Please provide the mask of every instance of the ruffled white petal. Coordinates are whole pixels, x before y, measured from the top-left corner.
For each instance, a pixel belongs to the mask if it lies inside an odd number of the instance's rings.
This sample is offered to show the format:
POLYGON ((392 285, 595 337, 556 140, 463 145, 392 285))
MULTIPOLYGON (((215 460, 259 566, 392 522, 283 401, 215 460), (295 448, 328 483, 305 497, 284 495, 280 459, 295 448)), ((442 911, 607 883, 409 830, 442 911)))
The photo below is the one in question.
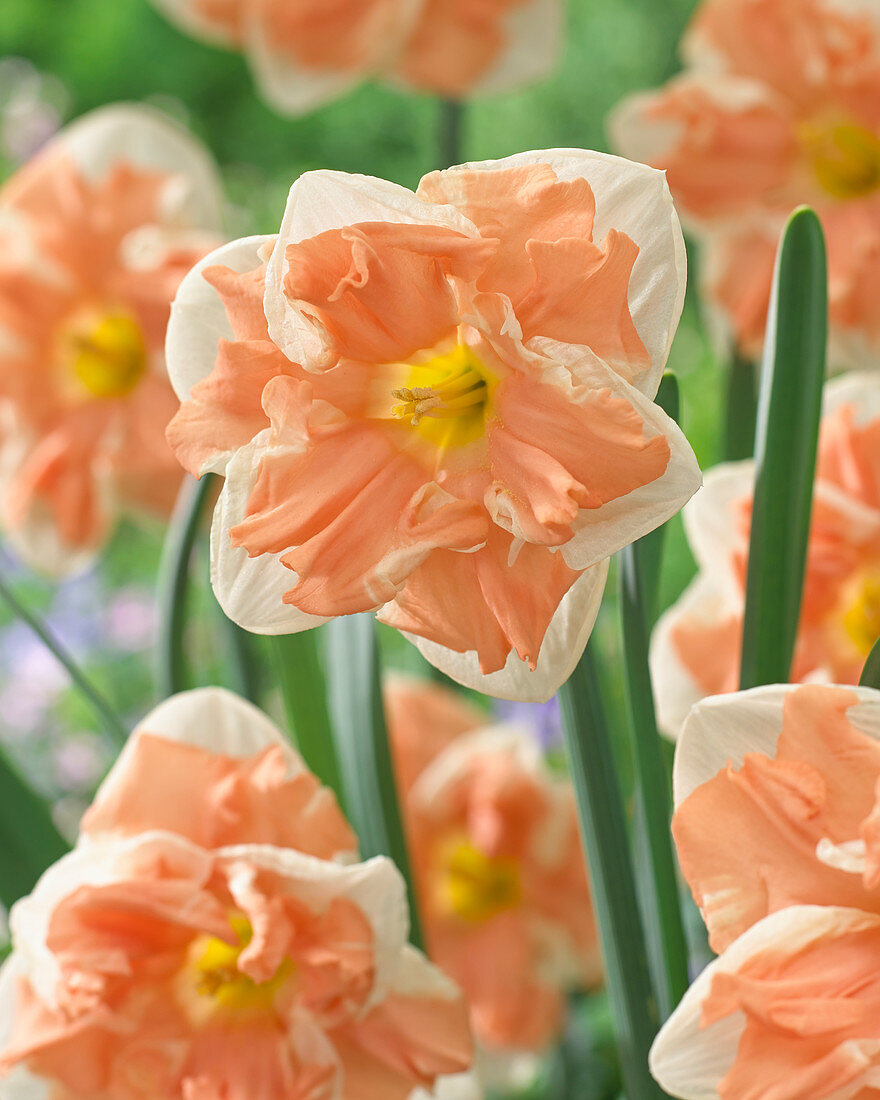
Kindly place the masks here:
POLYGON ((85 115, 63 130, 51 144, 67 152, 87 177, 98 180, 119 163, 127 162, 139 168, 173 174, 165 195, 165 219, 168 223, 216 231, 222 223, 223 197, 218 172, 206 149, 179 124, 156 109, 142 105, 121 103, 104 107, 85 115))
POLYGON ((365 222, 382 221, 397 224, 419 224, 445 227, 472 237, 479 236, 473 224, 452 208, 425 201, 404 187, 374 177, 330 171, 314 171, 303 174, 291 187, 279 235, 268 266, 266 282, 265 310, 272 339, 291 360, 310 370, 320 370, 335 364, 328 342, 318 324, 284 296, 283 283, 288 269, 286 247, 330 230, 365 222))
MULTIPOLYGON (((696 705, 685 723, 677 746, 673 776, 675 805, 679 804, 696 789, 730 764, 736 768, 742 767, 745 755, 753 751, 774 759, 783 719, 783 704, 788 693, 799 689, 799 685, 771 685, 731 694, 706 698, 696 705)), ((848 709, 847 716, 854 726, 867 736, 880 741, 880 692, 870 688, 844 686, 833 690, 852 692, 855 704, 848 709)))
POLYGON ((683 1100, 717 1100, 719 1083, 733 1065, 746 1018, 741 1011, 706 1027, 700 1026, 701 1010, 716 974, 737 972, 753 957, 764 951, 771 951, 787 958, 827 935, 839 935, 880 926, 880 916, 857 910, 822 906, 794 906, 775 913, 756 923, 700 974, 655 1040, 650 1055, 650 1071, 667 1093, 683 1100))
POLYGON ((693 706, 706 694, 681 660, 672 638, 673 631, 681 624, 704 622, 708 625, 716 625, 735 611, 709 574, 699 574, 676 601, 659 619, 652 633, 650 647, 650 664, 658 729, 671 740, 676 740, 693 706))
POLYGON ((404 633, 430 663, 461 684, 499 698, 545 703, 569 677, 584 650, 599 610, 607 576, 608 562, 604 561, 586 570, 562 599, 545 634, 534 671, 512 651, 509 655, 504 669, 485 675, 480 672, 478 657, 475 651, 460 653, 408 633, 404 633))
POLYGON ((264 554, 251 559, 244 548, 231 546, 229 530, 245 518, 249 499, 256 480, 261 451, 267 431, 259 434, 252 443, 240 449, 229 463, 224 486, 214 512, 211 534, 211 579, 216 597, 226 615, 240 626, 252 633, 274 635, 295 633, 319 625, 328 620, 307 614, 283 602, 283 594, 296 586, 297 574, 280 563, 281 554, 264 554))
POLYGON ((650 368, 633 375, 632 364, 627 365, 627 379, 650 398, 656 394, 681 314, 687 278, 687 259, 680 225, 663 172, 607 154, 581 150, 554 149, 517 154, 502 160, 477 162, 463 167, 486 169, 502 169, 519 165, 549 164, 561 180, 586 179, 594 193, 596 205, 594 239, 601 245, 611 228, 629 235, 640 248, 632 271, 628 299, 633 322, 650 356, 650 368))
POLYGON ((168 373, 176 394, 182 402, 189 399, 191 388, 210 374, 216 362, 219 340, 233 338, 233 333, 222 302, 216 291, 203 277, 203 270, 215 266, 225 266, 239 273, 251 272, 261 264, 261 248, 271 248, 274 238, 270 236, 253 236, 232 241, 209 253, 190 270, 181 282, 171 306, 171 313, 166 335, 165 351, 168 373))
POLYGON ((834 378, 825 385, 823 393, 823 418, 830 416, 843 406, 852 410, 853 420, 856 425, 862 427, 880 417, 880 376, 877 372, 855 371, 834 378))
POLYGON ((689 545, 699 568, 712 576, 718 586, 732 605, 741 602, 741 583, 734 569, 734 554, 747 552, 748 548, 750 513, 746 507, 751 501, 754 489, 754 463, 751 459, 738 462, 720 464, 705 472, 703 486, 683 510, 682 516, 689 545))

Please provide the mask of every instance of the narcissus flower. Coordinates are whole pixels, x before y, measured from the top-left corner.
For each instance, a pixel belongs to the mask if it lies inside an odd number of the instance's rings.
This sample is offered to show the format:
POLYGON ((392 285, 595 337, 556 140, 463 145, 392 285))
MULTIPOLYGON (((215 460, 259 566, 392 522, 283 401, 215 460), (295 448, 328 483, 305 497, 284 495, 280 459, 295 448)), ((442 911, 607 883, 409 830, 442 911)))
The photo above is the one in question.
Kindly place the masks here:
POLYGON ((216 173, 206 153, 184 131, 158 113, 141 107, 113 106, 88 115, 64 131, 0 188, 0 522, 10 541, 30 563, 52 573, 67 573, 83 565, 109 537, 120 511, 168 512, 181 478, 164 437, 164 430, 177 405, 165 370, 163 348, 170 303, 182 276, 218 240, 221 200, 216 173))
POLYGON ((0 1065, 3 1095, 50 1095, 57 1100, 208 1100, 278 1100, 279 1096, 316 1100, 407 1097, 415 1086, 431 1087, 438 1074, 462 1072, 470 1062, 466 1011, 459 991, 407 943, 408 920, 402 879, 388 859, 353 863, 355 841, 331 794, 310 775, 274 726, 250 705, 217 688, 176 696, 153 712, 134 735, 85 819, 83 835, 75 850, 52 867, 10 915, 14 949, 0 976, 0 1065))
POLYGON ((500 696, 546 699, 567 676, 586 643, 601 598, 608 556, 675 513, 701 482, 694 456, 678 427, 652 402, 680 313, 685 276, 681 234, 662 174, 602 154, 549 150, 428 175, 415 193, 381 180, 329 172, 308 173, 293 185, 278 240, 248 239, 220 249, 187 276, 174 304, 167 348, 170 373, 183 404, 168 433, 181 462, 197 476, 211 469, 227 475, 213 531, 213 582, 226 613, 249 630, 271 634, 300 631, 333 616, 371 610, 413 639, 430 661, 459 680, 500 696))
POLYGON ((244 51, 263 95, 279 112, 299 114, 340 95, 365 79, 377 77, 424 91, 455 98, 513 89, 543 76, 553 66, 558 53, 562 16, 561 0, 154 0, 155 5, 186 31, 219 44, 244 51))
POLYGON ((684 41, 685 71, 659 90, 627 99, 610 119, 614 145, 626 155, 667 170, 673 195, 706 247, 703 266, 707 297, 720 313, 724 324, 746 353, 756 354, 762 343, 776 244, 786 217, 797 204, 808 203, 820 214, 828 244, 830 311, 834 360, 849 365, 878 356, 880 325, 873 292, 880 270, 880 10, 869 0, 702 0, 684 41))
MULTIPOLYGON (((880 633, 880 383, 874 375, 846 375, 826 386, 802 609, 791 679, 857 684, 866 658, 880 633)), ((738 685, 754 466, 751 461, 722 465, 708 472, 703 490, 684 511, 685 526, 700 572, 678 601, 659 621, 652 638, 651 659, 660 726, 674 738, 694 702, 707 695, 733 691, 738 685)))
POLYGON ((390 733, 428 950, 433 960, 460 984, 469 1003, 474 1035, 488 1051, 531 1051, 541 1049, 559 1035, 565 1016, 565 991, 600 983, 601 965, 571 784, 549 772, 536 738, 525 729, 484 724, 458 734, 450 724, 444 748, 437 734, 450 714, 464 720, 469 713, 444 689, 392 681, 386 694, 390 733), (426 742, 433 745, 433 755, 424 754, 421 772, 413 772, 414 755, 424 752, 426 742))
POLYGON ((722 954, 698 979, 659 1035, 651 1054, 652 1071, 667 1092, 691 1100, 755 1100, 759 1097, 800 1100, 873 1096, 880 1084, 880 828, 880 691, 819 685, 762 688, 707 700, 694 708, 676 752, 674 831, 682 867, 709 926, 712 944, 722 954))

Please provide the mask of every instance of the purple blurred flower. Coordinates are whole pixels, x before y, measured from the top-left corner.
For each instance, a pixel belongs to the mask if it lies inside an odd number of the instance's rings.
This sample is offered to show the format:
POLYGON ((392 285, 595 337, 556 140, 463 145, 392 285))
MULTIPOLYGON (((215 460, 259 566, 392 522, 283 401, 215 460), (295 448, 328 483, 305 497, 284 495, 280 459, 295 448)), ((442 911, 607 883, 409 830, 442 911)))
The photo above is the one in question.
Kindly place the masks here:
POLYGON ((0 153, 18 165, 28 160, 60 127, 69 98, 62 84, 57 78, 40 73, 30 62, 18 57, 7 57, 0 60, 0 153))
POLYGON ((558 699, 555 695, 547 703, 535 703, 500 700, 493 700, 494 711, 500 721, 516 723, 532 731, 545 751, 558 748, 562 743, 562 726, 558 699))
POLYGON ((118 591, 113 598, 107 612, 105 628, 107 642, 117 648, 129 652, 137 652, 145 650, 152 644, 156 623, 156 612, 155 603, 152 593, 145 588, 129 587, 118 591))

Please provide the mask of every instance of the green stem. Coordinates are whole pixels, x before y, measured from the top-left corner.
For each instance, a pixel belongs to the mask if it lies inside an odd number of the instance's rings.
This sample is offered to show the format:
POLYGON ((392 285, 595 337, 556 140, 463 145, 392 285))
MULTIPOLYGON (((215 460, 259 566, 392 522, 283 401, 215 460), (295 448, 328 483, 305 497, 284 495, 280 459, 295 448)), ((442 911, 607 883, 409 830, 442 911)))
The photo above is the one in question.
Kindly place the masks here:
POLYGON ((689 985, 687 945, 684 932, 670 828, 671 812, 669 781, 656 724, 648 654, 648 615, 642 579, 641 542, 623 549, 619 559, 620 596, 623 640, 623 652, 636 778, 637 822, 646 853, 649 880, 640 894, 645 919, 649 958, 661 1016, 668 1019, 689 985))
POLYGON ((800 208, 790 217, 779 246, 769 313, 759 402, 755 457, 756 475, 749 548, 740 684, 742 689, 788 681, 797 633, 807 552, 826 354, 827 282, 824 237, 819 219, 810 208, 800 208))
POLYGON ((116 711, 92 683, 62 644, 43 621, 26 607, 16 596, 4 578, 0 575, 0 595, 12 612, 30 628, 67 672, 78 691, 90 704, 97 715, 101 718, 107 734, 115 747, 124 744, 128 736, 128 731, 116 711))
POLYGON ((658 1025, 657 1008, 652 991, 643 931, 638 908, 624 810, 590 645, 560 694, 566 745, 578 807, 582 837, 590 873, 594 908, 605 965, 606 983, 616 1026, 618 1049, 628 1100, 654 1100, 665 1095, 648 1073, 648 1053, 658 1025))
POLYGON ((307 765, 322 782, 336 793, 341 805, 343 801, 342 780, 328 711, 326 682, 318 648, 318 630, 308 630, 296 634, 277 636, 272 639, 276 670, 278 675, 288 720, 299 750, 307 765))
POLYGON ((198 482, 188 474, 181 486, 163 547, 157 582, 158 628, 156 646, 156 685, 159 698, 164 699, 188 687, 184 645, 184 630, 186 618, 186 603, 191 559, 202 515, 217 478, 216 474, 205 474, 198 482))
POLYGON ((753 360, 742 357, 739 353, 735 353, 730 365, 727 382, 725 418, 724 458, 727 462, 751 458, 754 454, 757 399, 756 365, 753 360))
POLYGON ((327 626, 330 707, 349 814, 360 840, 364 857, 385 855, 393 860, 406 881, 411 915, 411 941, 418 947, 422 942, 415 892, 396 789, 382 697, 381 676, 374 620, 370 614, 360 614, 333 619, 327 626))
POLYGON ((440 105, 439 134, 438 149, 441 168, 447 168, 461 163, 462 159, 464 108, 463 102, 456 100, 441 100, 440 105))

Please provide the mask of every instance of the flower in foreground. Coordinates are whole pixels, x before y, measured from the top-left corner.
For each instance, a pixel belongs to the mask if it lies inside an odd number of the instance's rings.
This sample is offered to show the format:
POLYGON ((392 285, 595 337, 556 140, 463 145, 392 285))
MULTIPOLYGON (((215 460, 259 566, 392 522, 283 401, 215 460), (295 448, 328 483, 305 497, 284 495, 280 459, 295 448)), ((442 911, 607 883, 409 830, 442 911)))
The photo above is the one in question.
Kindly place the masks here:
POLYGON ((767 687, 707 700, 695 707, 676 750, 674 832, 682 868, 709 927, 711 943, 721 956, 698 978, 656 1040, 651 1055, 652 1071, 667 1093, 692 1100, 759 1100, 868 1099, 880 1086, 880 758, 880 693, 872 689, 819 685, 767 687))
MULTIPOLYGON (((802 607, 790 679, 858 684, 863 665, 880 633, 880 381, 872 374, 849 374, 826 386, 802 607)), ((683 512, 690 545, 700 572, 676 604, 662 616, 652 637, 651 660, 660 726, 675 738, 693 703, 704 696, 733 691, 738 685, 752 496, 754 484, 754 462, 723 464, 707 473, 705 486, 683 512)))
POLYGON ((330 792, 320 786, 273 725, 255 708, 221 689, 204 689, 174 697, 156 709, 135 733, 86 816, 79 845, 45 874, 31 895, 12 909, 13 953, 0 974, 2 1095, 45 1095, 61 1100, 279 1100, 355 1100, 376 1095, 404 1100, 415 1086, 431 1087, 437 1075, 462 1071, 471 1060, 466 1011, 459 991, 407 943, 408 919, 402 878, 387 859, 355 863, 355 839, 330 792))
POLYGON ((474 1034, 487 1052, 538 1051, 558 1037, 565 1019, 566 994, 571 988, 596 986, 601 980, 601 966, 571 783, 550 773, 533 733, 510 725, 488 725, 444 688, 392 680, 385 694, 390 734, 426 940, 431 958, 462 987, 468 1002, 474 1034), (445 746, 437 735, 445 724, 448 731, 445 746), (412 767, 420 753, 421 771, 412 767))
POLYGON ((347 91, 366 79, 376 77, 404 86, 458 99, 486 93, 504 92, 544 76, 557 60, 562 18, 561 0, 153 0, 156 6, 188 33, 244 52, 266 101, 283 113, 300 114, 347 91))
POLYGON ((701 482, 695 458, 680 430, 653 401, 680 312, 686 272, 680 230, 662 174, 602 154, 549 150, 430 174, 415 193, 377 179, 331 172, 309 172, 293 185, 278 239, 247 239, 218 250, 185 278, 174 304, 167 347, 170 374, 183 404, 168 433, 180 461, 197 476, 214 469, 227 477, 213 521, 213 585, 223 608, 243 628, 262 633, 293 633, 339 615, 371 610, 412 639, 428 659, 457 680, 500 696, 547 699, 567 676, 583 650, 599 605, 609 556, 674 514, 701 482))
POLYGON ((171 300, 183 275, 218 239, 221 199, 215 170, 205 151, 179 127, 154 110, 122 105, 101 109, 65 129, 0 188, 0 523, 13 546, 32 564, 51 573, 68 573, 82 566, 108 538, 121 511, 168 513, 181 479, 163 434, 177 404, 164 367, 164 341, 171 300))
POLYGON ((792 208, 804 202, 814 207, 821 218, 828 246, 829 296, 833 360, 849 365, 876 358, 880 345, 880 325, 874 292, 880 269, 880 14, 875 3, 829 0, 703 0, 684 39, 685 71, 658 91, 632 97, 619 106, 609 125, 616 148, 627 156, 667 169, 673 195, 705 247, 703 266, 707 297, 745 354, 758 354, 762 343, 778 235, 792 208))

